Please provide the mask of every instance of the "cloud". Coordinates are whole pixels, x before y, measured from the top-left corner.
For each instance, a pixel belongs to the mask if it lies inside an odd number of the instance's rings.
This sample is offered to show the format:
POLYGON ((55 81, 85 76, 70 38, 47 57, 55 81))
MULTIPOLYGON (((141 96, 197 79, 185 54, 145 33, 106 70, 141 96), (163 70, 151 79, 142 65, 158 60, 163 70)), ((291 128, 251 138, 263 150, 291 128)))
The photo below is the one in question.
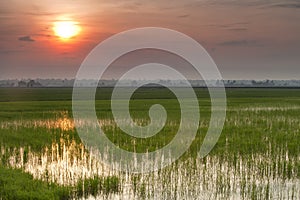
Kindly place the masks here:
POLYGON ((282 4, 277 4, 270 6, 273 7, 288 8, 300 8, 300 3, 280 3, 282 4))
POLYGON ((55 16, 63 13, 57 12, 48 12, 36 11, 34 12, 26 12, 22 13, 25 15, 34 16, 55 16))
POLYGON ((32 34, 35 36, 40 37, 44 37, 48 38, 53 37, 52 35, 48 34, 40 33, 36 33, 38 34, 32 34))
POLYGON ((234 31, 247 31, 249 29, 245 28, 231 28, 227 30, 234 31))
POLYGON ((189 14, 183 14, 185 15, 180 15, 177 17, 182 18, 186 18, 190 16, 189 14))
MULTIPOLYGON (((222 6, 241 6, 239 7, 248 6, 261 6, 268 5, 270 4, 270 0, 208 0, 210 1, 206 0, 208 1, 194 1, 188 4, 190 6, 196 7, 208 6, 217 6, 215 5, 222 6)), ((272 0, 275 1, 282 1, 280 0, 272 0)))
POLYGON ((244 26, 246 26, 250 24, 250 22, 236 22, 232 23, 228 23, 226 24, 227 23, 221 24, 208 24, 204 26, 207 26, 211 27, 224 28, 233 29, 244 28, 244 26))
POLYGON ((206 1, 194 1, 187 4, 187 6, 194 7, 203 7, 204 5, 209 6, 225 6, 230 7, 234 6, 243 7, 255 7, 265 9, 277 7, 282 8, 289 8, 293 9, 300 8, 300 4, 299 0, 212 0, 206 1))
POLYGON ((11 54, 25 52, 22 50, 0 50, 0 54, 11 54))
POLYGON ((217 44, 220 46, 262 46, 262 44, 255 40, 230 40, 232 41, 227 41, 220 43, 217 44))
POLYGON ((36 41, 29 36, 25 36, 23 37, 19 37, 18 40, 28 42, 32 42, 36 41))

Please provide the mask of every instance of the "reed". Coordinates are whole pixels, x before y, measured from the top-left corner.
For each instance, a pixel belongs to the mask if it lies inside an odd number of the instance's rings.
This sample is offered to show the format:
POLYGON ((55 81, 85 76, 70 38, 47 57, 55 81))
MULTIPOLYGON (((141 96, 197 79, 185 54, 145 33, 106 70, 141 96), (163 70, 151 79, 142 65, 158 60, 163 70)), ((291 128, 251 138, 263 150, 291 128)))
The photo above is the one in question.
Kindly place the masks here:
MULTIPOLYGON (((114 171, 103 164, 105 157, 99 159, 83 145, 75 130, 70 106, 70 102, 10 102, 0 103, 0 148, 1 170, 0 177, 1 199, 11 198, 11 190, 5 189, 1 183, 7 178, 3 173, 17 173, 14 177, 18 180, 15 185, 10 179, 9 185, 23 192, 26 198, 31 195, 16 185, 21 183, 41 185, 41 189, 35 189, 44 193, 45 199, 54 197, 60 199, 87 199, 91 198, 102 199, 298 199, 300 192, 300 111, 299 90, 290 96, 285 91, 274 93, 266 93, 267 97, 263 97, 264 92, 249 89, 249 94, 241 90, 235 90, 229 91, 227 116, 223 132, 217 144, 207 157, 200 159, 196 156, 206 133, 210 118, 210 103, 206 96, 199 98, 201 119, 197 136, 187 152, 178 160, 171 165, 163 169, 149 173, 136 174, 114 171)), ((158 102, 162 103, 168 111, 168 119, 162 131, 153 137, 145 139, 134 138, 125 134, 116 124, 110 111, 109 101, 104 100, 96 101, 96 108, 100 126, 111 141, 118 146, 129 151, 140 152, 151 152, 164 146, 172 140, 180 124, 180 113, 176 99, 139 99, 137 96, 147 94, 140 93, 132 100, 132 114, 135 123, 143 125, 149 124, 148 110, 149 106, 158 102)), ((128 119, 123 119, 122 123, 129 123, 128 119)), ((88 125, 82 122, 82 126, 88 125)))

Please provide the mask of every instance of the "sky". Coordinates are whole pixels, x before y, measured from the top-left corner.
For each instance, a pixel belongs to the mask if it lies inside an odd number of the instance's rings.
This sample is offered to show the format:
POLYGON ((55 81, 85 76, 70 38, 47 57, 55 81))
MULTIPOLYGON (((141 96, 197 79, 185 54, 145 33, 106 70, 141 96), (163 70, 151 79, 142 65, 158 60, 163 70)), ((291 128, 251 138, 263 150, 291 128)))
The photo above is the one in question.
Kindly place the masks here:
MULTIPOLYGON (((206 49, 217 65, 224 79, 300 79, 300 0, 292 0, 194 0, 154 0, 150 1, 142 0, 124 0, 120 1, 106 0, 9 0, 0 2, 0 79, 47 78, 74 78, 80 65, 88 54, 96 45, 113 35, 130 29, 144 27, 160 27, 172 29, 184 33, 197 41, 206 49), (55 22, 68 19, 74 21, 81 29, 79 34, 68 40, 63 40, 53 32, 55 22)), ((104 78, 113 78, 123 72, 137 59, 145 59, 145 61, 160 60, 166 56, 150 51, 145 51, 123 57, 109 68, 104 78)), ((191 67, 174 58, 174 64, 192 78, 194 73, 191 67)), ((155 72, 151 75, 155 78, 155 72)))

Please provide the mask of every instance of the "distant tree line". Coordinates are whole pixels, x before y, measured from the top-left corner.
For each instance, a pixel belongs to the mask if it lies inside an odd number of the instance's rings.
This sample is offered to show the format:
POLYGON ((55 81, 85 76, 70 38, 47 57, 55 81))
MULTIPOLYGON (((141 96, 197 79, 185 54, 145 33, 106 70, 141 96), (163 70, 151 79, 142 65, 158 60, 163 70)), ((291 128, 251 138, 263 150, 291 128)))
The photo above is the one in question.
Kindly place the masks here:
MULTIPOLYGON (((300 87, 300 80, 209 80, 205 82, 204 80, 189 80, 190 84, 194 87, 200 87, 213 86, 218 87, 223 85, 226 87, 300 87)), ((48 87, 73 87, 75 80, 73 79, 24 79, 20 80, 16 79, 9 80, 0 80, 0 87, 18 87, 25 88, 48 87)), ((114 87, 119 80, 110 79, 112 80, 81 80, 77 82, 77 86, 82 87, 114 87)), ((157 80, 156 83, 158 84, 149 84, 148 87, 157 87, 161 84, 166 85, 172 87, 177 87, 186 86, 183 80, 157 80)), ((145 82, 142 80, 122 80, 122 86, 127 87, 131 87, 135 86, 140 85, 145 82)))

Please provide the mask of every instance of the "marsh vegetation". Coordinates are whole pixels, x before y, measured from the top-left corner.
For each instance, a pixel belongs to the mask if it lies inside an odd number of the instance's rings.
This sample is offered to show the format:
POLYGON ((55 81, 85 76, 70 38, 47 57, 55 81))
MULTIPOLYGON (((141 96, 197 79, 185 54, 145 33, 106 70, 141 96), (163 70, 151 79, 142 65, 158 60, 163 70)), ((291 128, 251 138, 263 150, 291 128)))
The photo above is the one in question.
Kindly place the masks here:
MULTIPOLYGON (((197 136, 187 152, 178 160, 166 168, 149 173, 139 174, 134 174, 112 170, 95 157, 92 152, 85 148, 77 134, 72 116, 71 103, 71 89, 66 88, 62 89, 53 88, 43 89, 15 89, 0 89, 0 92, 0 151, 0 199, 139 199, 300 199, 300 89, 227 89, 228 101, 227 116, 222 134, 215 148, 203 159, 198 158, 197 154, 207 130, 210 117, 210 102, 208 93, 206 89, 195 88, 199 99, 201 120, 199 126, 197 136)), ((109 139, 116 145, 129 151, 140 152, 149 152, 159 149, 170 142, 176 133, 180 122, 180 109, 177 101, 172 93, 166 89, 160 88, 156 89, 150 88, 138 90, 132 98, 130 106, 132 116, 135 122, 142 125, 149 123, 148 111, 150 106, 157 103, 161 104, 167 109, 168 117, 165 127, 156 135, 147 139, 135 138, 125 134, 115 123, 112 116, 109 99, 111 90, 107 88, 97 92, 96 99, 96 110, 100 125, 109 139)))

